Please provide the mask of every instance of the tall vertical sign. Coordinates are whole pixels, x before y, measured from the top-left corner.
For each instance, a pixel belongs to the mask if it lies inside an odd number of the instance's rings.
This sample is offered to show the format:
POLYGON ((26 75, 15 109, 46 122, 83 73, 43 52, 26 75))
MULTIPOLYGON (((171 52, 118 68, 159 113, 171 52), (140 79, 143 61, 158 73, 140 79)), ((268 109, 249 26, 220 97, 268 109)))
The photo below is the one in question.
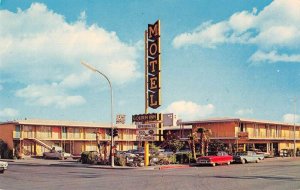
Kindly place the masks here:
POLYGON ((160 76, 161 72, 160 67, 161 64, 160 59, 161 54, 160 49, 160 21, 158 20, 152 25, 153 24, 148 24, 147 38, 146 40, 147 54, 146 62, 147 60, 146 68, 147 72, 145 77, 146 77, 147 92, 148 105, 150 108, 154 109, 158 108, 161 104, 161 87, 160 76))
MULTIPOLYGON (((161 104, 161 96, 160 89, 161 91, 160 74, 160 53, 161 55, 160 48, 160 21, 158 20, 153 24, 148 24, 148 28, 145 32, 145 114, 148 114, 148 107, 153 109, 157 109, 161 104)), ((149 166, 149 145, 147 139, 145 139, 144 146, 144 152, 145 150, 144 158, 144 162, 145 166, 149 166)))

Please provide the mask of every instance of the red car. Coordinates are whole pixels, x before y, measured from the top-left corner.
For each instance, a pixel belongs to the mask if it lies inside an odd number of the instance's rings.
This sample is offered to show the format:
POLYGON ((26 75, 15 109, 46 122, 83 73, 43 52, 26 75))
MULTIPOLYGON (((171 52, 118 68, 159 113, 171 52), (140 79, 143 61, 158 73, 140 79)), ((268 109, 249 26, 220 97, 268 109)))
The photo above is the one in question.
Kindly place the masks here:
POLYGON ((216 164, 225 164, 230 165, 231 162, 233 162, 233 156, 229 155, 225 152, 224 151, 220 151, 218 152, 210 152, 209 151, 208 156, 204 156, 198 157, 196 163, 200 165, 209 165, 216 166, 216 164))

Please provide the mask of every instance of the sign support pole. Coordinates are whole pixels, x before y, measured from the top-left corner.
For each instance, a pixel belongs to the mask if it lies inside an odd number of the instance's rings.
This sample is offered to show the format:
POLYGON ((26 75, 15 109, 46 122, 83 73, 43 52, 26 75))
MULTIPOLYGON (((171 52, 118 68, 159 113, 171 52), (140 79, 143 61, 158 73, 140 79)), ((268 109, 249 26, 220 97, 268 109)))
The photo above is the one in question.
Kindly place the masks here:
POLYGON ((149 113, 148 112, 148 83, 147 78, 148 80, 148 62, 147 58, 148 60, 147 51, 147 46, 148 34, 147 30, 145 30, 144 39, 145 37, 144 41, 145 39, 145 114, 149 113))
MULTIPOLYGON (((148 80, 147 82, 148 74, 148 65, 147 48, 148 34, 146 29, 145 31, 145 62, 145 114, 149 113, 148 112, 148 80)), ((149 145, 148 141, 145 141, 144 144, 144 164, 145 166, 149 166, 149 145)))

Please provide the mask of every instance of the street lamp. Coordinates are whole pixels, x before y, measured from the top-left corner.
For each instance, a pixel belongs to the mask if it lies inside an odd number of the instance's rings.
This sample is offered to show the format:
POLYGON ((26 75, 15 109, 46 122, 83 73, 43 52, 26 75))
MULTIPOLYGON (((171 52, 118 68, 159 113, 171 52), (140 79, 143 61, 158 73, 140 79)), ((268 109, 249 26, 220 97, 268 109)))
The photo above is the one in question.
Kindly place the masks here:
POLYGON ((293 139, 294 137, 293 141, 294 139, 294 157, 296 157, 296 98, 294 98, 294 126, 293 127, 294 135, 293 139))
POLYGON ((81 62, 82 66, 83 65, 94 72, 96 72, 103 76, 108 82, 110 87, 111 97, 111 146, 110 150, 111 162, 111 167, 114 167, 114 156, 112 151, 113 149, 114 144, 113 133, 113 91, 111 83, 107 76, 98 70, 91 66, 87 64, 82 61, 81 62))

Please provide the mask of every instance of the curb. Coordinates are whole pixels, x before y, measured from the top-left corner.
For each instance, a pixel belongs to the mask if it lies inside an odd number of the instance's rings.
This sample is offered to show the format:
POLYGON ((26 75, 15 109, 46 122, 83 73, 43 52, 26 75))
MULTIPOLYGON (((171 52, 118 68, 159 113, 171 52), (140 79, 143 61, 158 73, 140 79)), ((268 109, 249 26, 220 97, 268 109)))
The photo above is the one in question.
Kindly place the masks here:
POLYGON ((95 166, 87 166, 87 168, 100 169, 108 169, 113 170, 111 169, 120 170, 128 170, 139 169, 141 168, 129 167, 131 168, 127 167, 122 168, 120 167, 111 167, 97 166, 99 167, 95 166))
POLYGON ((188 165, 167 165, 165 166, 161 166, 160 165, 159 170, 174 169, 179 169, 190 168, 190 166, 188 165))
POLYGON ((15 162, 15 160, 11 159, 0 159, 0 161, 9 162, 15 162))

